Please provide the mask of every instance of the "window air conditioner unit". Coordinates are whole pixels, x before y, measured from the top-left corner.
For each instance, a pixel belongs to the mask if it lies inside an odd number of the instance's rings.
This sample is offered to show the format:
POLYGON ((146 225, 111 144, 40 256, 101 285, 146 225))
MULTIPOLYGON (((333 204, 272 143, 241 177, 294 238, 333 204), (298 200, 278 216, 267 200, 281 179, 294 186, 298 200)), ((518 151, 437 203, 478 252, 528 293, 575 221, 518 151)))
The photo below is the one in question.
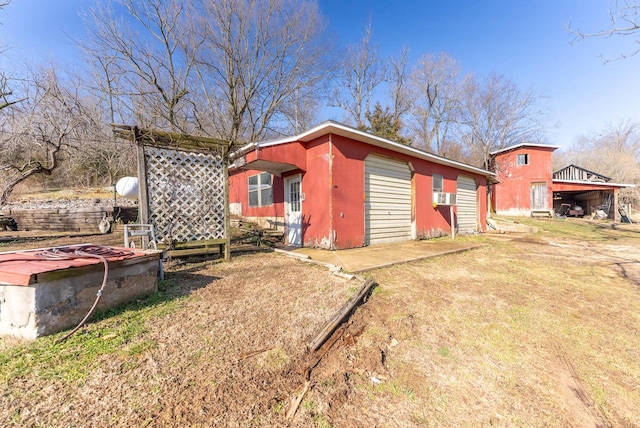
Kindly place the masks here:
POLYGON ((438 205, 456 205, 456 193, 434 192, 433 195, 433 202, 438 205))

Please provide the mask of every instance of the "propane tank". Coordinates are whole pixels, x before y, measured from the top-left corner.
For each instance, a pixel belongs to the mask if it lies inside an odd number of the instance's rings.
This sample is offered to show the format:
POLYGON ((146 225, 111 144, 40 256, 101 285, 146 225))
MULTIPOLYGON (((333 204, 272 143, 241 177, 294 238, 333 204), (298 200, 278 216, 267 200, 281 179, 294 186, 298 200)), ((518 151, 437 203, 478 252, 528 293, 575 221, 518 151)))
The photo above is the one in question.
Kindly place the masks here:
POLYGON ((138 177, 122 177, 116 184, 116 191, 121 197, 131 199, 138 199, 138 177))

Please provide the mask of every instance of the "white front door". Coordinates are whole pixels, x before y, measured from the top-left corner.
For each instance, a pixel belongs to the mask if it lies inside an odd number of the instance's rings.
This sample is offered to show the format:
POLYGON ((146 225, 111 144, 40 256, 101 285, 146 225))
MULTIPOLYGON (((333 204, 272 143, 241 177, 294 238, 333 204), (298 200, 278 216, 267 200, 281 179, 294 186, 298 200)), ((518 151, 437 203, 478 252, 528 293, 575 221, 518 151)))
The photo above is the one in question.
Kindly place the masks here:
POLYGON ((289 245, 302 246, 302 214, 301 205, 302 207, 301 176, 299 175, 285 179, 285 217, 287 236, 287 241, 289 245))

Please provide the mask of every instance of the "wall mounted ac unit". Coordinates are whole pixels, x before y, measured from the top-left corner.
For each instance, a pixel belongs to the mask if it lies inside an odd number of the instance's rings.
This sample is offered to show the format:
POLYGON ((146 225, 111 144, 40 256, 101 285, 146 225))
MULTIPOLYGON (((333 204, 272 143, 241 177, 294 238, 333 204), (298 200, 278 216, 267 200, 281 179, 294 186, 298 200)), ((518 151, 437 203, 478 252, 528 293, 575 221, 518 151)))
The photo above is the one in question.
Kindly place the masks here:
POLYGON ((438 205, 456 205, 456 194, 454 193, 438 192, 434 192, 433 195, 433 203, 437 204, 438 205))

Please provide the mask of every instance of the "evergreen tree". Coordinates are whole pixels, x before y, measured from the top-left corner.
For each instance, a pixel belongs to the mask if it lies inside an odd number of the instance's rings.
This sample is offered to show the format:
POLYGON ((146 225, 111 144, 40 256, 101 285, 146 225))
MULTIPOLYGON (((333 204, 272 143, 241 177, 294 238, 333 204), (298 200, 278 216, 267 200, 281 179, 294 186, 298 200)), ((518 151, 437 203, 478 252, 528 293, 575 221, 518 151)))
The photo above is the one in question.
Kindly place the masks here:
POLYGON ((411 145, 411 140, 401 135, 402 122, 390 111, 389 107, 383 108, 379 102, 376 102, 373 111, 368 111, 366 114, 366 118, 369 124, 359 128, 377 136, 396 142, 407 145, 411 145))

